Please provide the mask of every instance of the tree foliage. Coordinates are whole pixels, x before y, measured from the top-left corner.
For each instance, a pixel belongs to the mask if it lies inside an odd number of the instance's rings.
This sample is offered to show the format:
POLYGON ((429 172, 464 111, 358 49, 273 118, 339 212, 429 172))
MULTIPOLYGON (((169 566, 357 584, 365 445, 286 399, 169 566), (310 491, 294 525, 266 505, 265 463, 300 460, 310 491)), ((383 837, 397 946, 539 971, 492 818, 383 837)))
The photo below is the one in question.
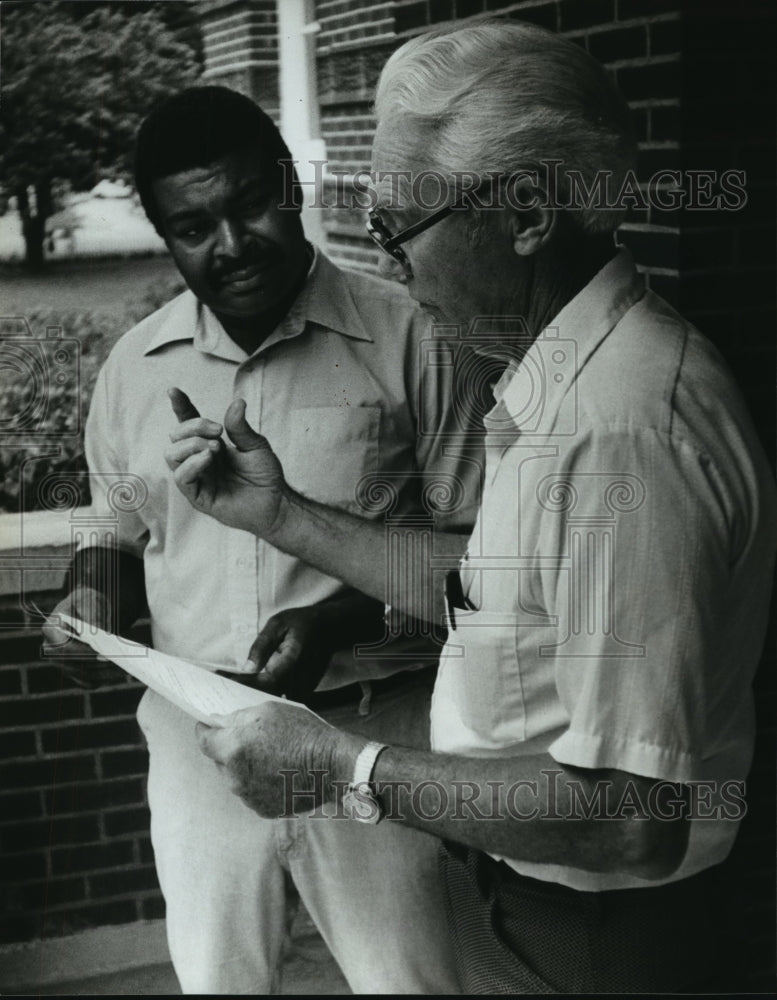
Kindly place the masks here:
POLYGON ((55 208, 52 195, 56 181, 68 181, 76 190, 91 187, 100 177, 129 173, 135 134, 142 118, 161 97, 194 82, 200 71, 196 51, 165 25, 158 5, 133 14, 126 13, 124 4, 96 5, 85 16, 73 17, 73 4, 50 2, 2 4, 2 92, 0 100, 0 175, 5 192, 17 197, 31 264, 37 254, 41 260, 44 220, 55 208))

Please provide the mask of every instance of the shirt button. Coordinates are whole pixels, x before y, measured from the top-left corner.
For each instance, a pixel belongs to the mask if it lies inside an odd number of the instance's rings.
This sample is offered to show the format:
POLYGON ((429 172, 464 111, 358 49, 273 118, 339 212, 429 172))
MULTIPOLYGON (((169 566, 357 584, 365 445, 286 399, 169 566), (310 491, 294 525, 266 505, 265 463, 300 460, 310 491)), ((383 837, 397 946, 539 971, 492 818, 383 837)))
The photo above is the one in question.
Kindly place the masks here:
POLYGON ((245 624, 240 624, 237 629, 238 633, 244 634, 248 632, 249 630, 249 626, 245 624))
POLYGON ((241 568, 245 567, 246 563, 246 559, 242 557, 241 557, 236 560, 236 565, 241 568))

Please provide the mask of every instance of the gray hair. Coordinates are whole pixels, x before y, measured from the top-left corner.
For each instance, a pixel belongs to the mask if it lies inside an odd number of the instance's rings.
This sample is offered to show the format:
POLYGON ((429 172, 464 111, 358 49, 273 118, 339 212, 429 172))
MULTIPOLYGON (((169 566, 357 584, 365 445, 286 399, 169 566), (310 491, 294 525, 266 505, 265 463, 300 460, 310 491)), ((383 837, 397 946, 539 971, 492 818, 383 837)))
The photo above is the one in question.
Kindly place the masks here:
POLYGON ((590 234, 615 231, 625 211, 611 201, 635 166, 636 147, 628 108, 602 66, 576 43, 528 23, 490 20, 434 30, 409 40, 388 59, 377 86, 375 105, 377 121, 406 120, 421 128, 427 141, 426 156, 430 167, 450 176, 471 171, 483 176, 491 172, 507 177, 529 170, 547 177, 549 163, 561 161, 555 169, 556 189, 548 192, 554 203, 569 208, 583 230, 590 234), (606 181, 608 197, 580 198, 582 184, 590 191, 606 181))

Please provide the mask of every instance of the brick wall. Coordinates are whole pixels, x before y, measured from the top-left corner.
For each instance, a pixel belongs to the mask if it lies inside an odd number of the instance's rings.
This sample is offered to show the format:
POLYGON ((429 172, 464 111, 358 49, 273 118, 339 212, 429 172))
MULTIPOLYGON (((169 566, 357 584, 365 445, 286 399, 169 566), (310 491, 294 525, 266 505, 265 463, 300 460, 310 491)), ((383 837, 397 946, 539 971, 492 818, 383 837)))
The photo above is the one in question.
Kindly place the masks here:
MULTIPOLYGON (((374 3, 351 0, 316 0, 315 8, 320 30, 316 39, 317 78, 322 136, 326 144, 329 173, 347 177, 360 170, 369 169, 371 144, 375 128, 372 107, 375 85, 385 61, 398 43, 395 27, 395 2, 374 3)), ((324 210, 324 223, 329 251, 333 258, 348 266, 371 270, 377 269, 379 253, 365 237, 363 213, 344 207, 331 207, 324 210)), ((326 184, 323 201, 330 206, 336 206, 338 200, 334 184, 326 184)), ((339 189, 348 192, 347 181, 339 189)))
POLYGON ((256 99, 271 116, 277 120, 279 109, 277 20, 275 0, 198 0, 196 7, 201 23, 205 65, 204 82, 216 83, 231 87, 256 99))
MULTIPOLYGON (((773 121, 770 90, 764 76, 771 61, 769 24, 757 20, 760 5, 741 0, 732 19, 731 7, 685 0, 524 0, 518 4, 490 0, 317 0, 317 69, 322 128, 331 168, 348 173, 367 167, 374 124, 371 109, 374 86, 386 57, 406 38, 432 24, 492 11, 563 31, 610 67, 634 111, 640 138, 642 176, 664 166, 684 170, 741 167, 748 175, 748 204, 742 212, 634 211, 621 232, 655 289, 675 303, 718 343, 742 383, 770 453, 774 455, 774 404, 773 285, 763 279, 774 270, 773 140, 763 140, 762 125, 773 121)), ((6 895, 0 939, 8 941, 61 934, 85 926, 159 916, 163 909, 152 866, 144 792, 145 754, 133 716, 141 688, 129 683, 90 694, 69 686, 38 654, 40 638, 7 603, 0 616, 0 710, 3 714, 0 842, 6 895)), ((758 748, 749 787, 749 811, 734 852, 735 873, 747 909, 739 943, 751 972, 751 989, 773 989, 775 849, 775 638, 773 629, 756 683, 759 723, 758 748)), ((202 4, 208 59, 223 52, 218 79, 263 98, 256 85, 277 96, 277 75, 269 42, 260 46, 268 64, 251 80, 245 76, 239 32, 214 33, 244 24, 249 48, 275 31, 272 0, 209 0, 202 4), (214 38, 231 43, 217 50, 214 38)), ((353 266, 373 268, 378 258, 363 236, 361 215, 331 208, 326 214, 330 253, 353 266)), ((38 605, 53 604, 53 594, 35 593, 38 605)))
MULTIPOLYGON (((517 18, 561 32, 582 45, 611 70, 633 110, 640 143, 639 177, 648 176, 658 169, 678 166, 681 83, 681 0, 616 0, 590 0, 526 0, 510 3, 499 0, 407 0, 378 4, 355 0, 317 1, 316 14, 322 29, 318 37, 318 79, 323 135, 331 168, 347 174, 369 167, 374 122, 371 112, 375 84, 385 60, 400 43, 431 26, 488 13, 517 18)), ((677 301, 679 218, 634 209, 621 231, 621 240, 632 248, 652 283, 673 302, 677 301)), ((363 214, 332 207, 326 214, 325 224, 331 254, 342 263, 372 268, 378 259, 363 237, 363 214)), ((334 195, 327 195, 327 204, 334 204, 334 195)))
MULTIPOLYGON (((145 789, 147 756, 134 715, 143 687, 128 680, 87 693, 74 685, 40 655, 41 635, 13 594, 0 600, 0 867, 4 899, 0 916, 0 942, 22 941, 71 933, 83 928, 160 917, 165 911, 152 859, 145 789)), ((45 611, 59 599, 57 591, 34 591, 25 596, 45 611)), ((133 637, 148 641, 141 626, 133 637)), ((50 574, 52 583, 62 572, 50 574)))

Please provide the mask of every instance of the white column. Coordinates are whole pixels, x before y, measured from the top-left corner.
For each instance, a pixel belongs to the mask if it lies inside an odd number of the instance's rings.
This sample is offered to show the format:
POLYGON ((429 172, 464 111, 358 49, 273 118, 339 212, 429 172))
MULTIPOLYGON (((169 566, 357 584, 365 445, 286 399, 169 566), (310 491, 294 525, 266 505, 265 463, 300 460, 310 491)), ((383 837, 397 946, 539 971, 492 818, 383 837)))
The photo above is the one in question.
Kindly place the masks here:
MULTIPOLYGON (((298 161, 296 167, 304 191, 303 222, 308 237, 320 246, 324 245, 325 237, 321 210, 312 206, 316 192, 310 185, 316 178, 316 171, 312 161, 323 161, 326 157, 326 148, 320 132, 315 53, 315 36, 320 27, 314 18, 313 0, 276 0, 278 24, 281 131, 294 159, 298 161)), ((323 173, 319 167, 318 177, 323 173)), ((323 194, 319 191, 319 202, 323 194)))

